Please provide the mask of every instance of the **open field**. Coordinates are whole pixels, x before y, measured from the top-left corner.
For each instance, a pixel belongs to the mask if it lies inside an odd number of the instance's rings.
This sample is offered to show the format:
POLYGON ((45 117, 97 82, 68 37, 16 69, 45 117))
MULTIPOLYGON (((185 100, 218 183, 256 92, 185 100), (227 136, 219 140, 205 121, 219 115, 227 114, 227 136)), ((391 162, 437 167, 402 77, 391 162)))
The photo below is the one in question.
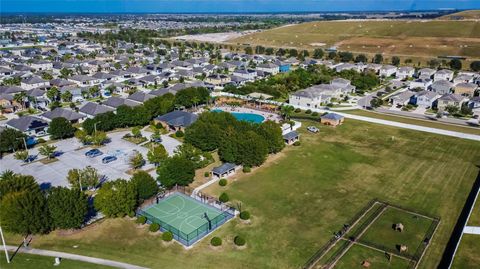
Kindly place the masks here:
POLYGON ((403 269, 408 268, 409 262, 410 261, 394 256, 390 262, 384 253, 365 247, 357 245, 353 245, 349 250, 339 261, 334 268, 341 269, 362 268, 361 264, 363 260, 364 261, 369 261, 372 265, 368 268, 375 269, 382 269, 386 268, 395 269, 403 269))
MULTIPOLYGON (((71 260, 63 259, 61 260, 61 264, 57 266, 54 266, 55 258, 51 257, 21 253, 17 253, 10 264, 7 264, 3 255, 3 249, 2 252, 2 256, 0 260, 0 268, 5 269, 40 269, 54 268, 63 269, 61 268, 70 269, 82 269, 86 268, 97 269, 109 269, 113 267, 94 264, 71 260)), ((10 253, 11 256, 14 253, 10 253)))
MULTIPOLYGON (((371 199, 376 198, 441 217, 442 221, 419 268, 436 268, 451 231, 479 170, 480 146, 478 142, 372 124, 347 119, 345 124, 335 129, 308 122, 303 125, 317 125, 320 129, 320 134, 310 134, 301 128, 302 141, 300 147, 289 147, 269 161, 265 166, 231 180, 225 188, 216 184, 207 189, 208 193, 217 195, 225 191, 234 201, 242 201, 243 208, 251 212, 252 220, 250 225, 235 219, 227 223, 189 250, 177 244, 167 246, 163 244, 160 237, 150 234, 145 227, 139 228, 129 219, 108 219, 78 232, 69 235, 54 233, 44 236, 36 236, 32 242, 32 247, 56 250, 122 261, 154 268, 209 268, 226 265, 230 268, 300 268, 318 248, 324 244, 361 208, 371 199), (246 239, 247 245, 245 249, 237 249, 232 243, 234 235, 243 235, 246 239), (213 235, 223 238, 222 248, 214 250, 207 245, 213 235)), ((13 244, 18 244, 20 237, 8 235, 7 240, 13 244)), ((473 255, 472 250, 468 250, 466 255, 473 255)))
MULTIPOLYGON (((469 219, 467 225, 472 226, 480 226, 480 198, 476 203, 469 219)), ((480 238, 479 236, 479 240, 480 242, 480 238)))
POLYGON ((356 115, 363 116, 380 119, 387 120, 404 123, 411 124, 428 127, 435 128, 452 131, 462 132, 464 133, 480 135, 480 128, 455 125, 451 124, 446 124, 434 121, 423 120, 392 115, 388 115, 364 110, 350 110, 346 111, 342 111, 343 113, 356 115))
POLYGON ((464 234, 460 245, 457 251, 452 267, 452 269, 477 268, 480 268, 480 257, 479 253, 480 245, 480 235, 464 234))
POLYGON ((480 20, 480 10, 465 10, 467 11, 463 11, 443 16, 438 18, 438 20, 460 20, 458 19, 465 20, 480 20))
POLYGON ((442 55, 460 55, 475 58, 480 58, 480 21, 440 21, 436 20, 424 21, 391 20, 387 21, 377 20, 365 20, 363 21, 323 21, 311 22, 273 29, 240 37, 229 41, 231 43, 269 46, 274 47, 291 47, 311 50, 318 47, 325 48, 336 45, 339 50, 343 50, 360 53, 384 53, 388 55, 430 57, 434 57, 442 55), (317 45, 326 44, 323 46, 317 45))

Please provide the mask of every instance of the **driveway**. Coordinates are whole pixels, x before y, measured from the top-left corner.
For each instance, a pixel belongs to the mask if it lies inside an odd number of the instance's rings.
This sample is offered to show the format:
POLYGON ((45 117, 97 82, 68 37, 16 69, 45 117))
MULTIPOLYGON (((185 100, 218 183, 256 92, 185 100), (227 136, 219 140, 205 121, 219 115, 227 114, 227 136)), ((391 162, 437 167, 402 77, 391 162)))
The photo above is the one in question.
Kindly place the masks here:
MULTIPOLYGON (((125 173, 130 169, 129 163, 129 159, 135 149, 145 157, 145 160, 148 149, 142 146, 136 145, 122 139, 125 134, 130 133, 127 131, 108 133, 111 142, 99 148, 103 153, 103 155, 93 158, 86 157, 84 153, 91 149, 90 147, 79 149, 82 145, 74 138, 59 141, 54 143, 58 150, 64 153, 58 157, 58 161, 48 164, 43 164, 37 161, 29 164, 25 164, 18 160, 14 159, 13 154, 6 155, 0 162, 0 172, 10 169, 16 173, 26 174, 34 176, 38 183, 42 184, 46 187, 51 186, 69 186, 66 178, 69 170, 76 168, 82 169, 87 166, 91 166, 97 169, 100 175, 104 175, 107 180, 114 180, 118 178, 129 179, 131 176, 125 173), (102 158, 108 155, 114 155, 118 159, 108 164, 102 164, 102 158)), ((182 143, 168 136, 162 136, 164 146, 169 154, 172 155, 176 147, 182 143)), ((142 169, 147 170, 155 167, 147 162, 147 163, 142 169)), ((30 150, 30 154, 34 155, 38 154, 38 147, 30 150)), ((143 131, 143 135, 149 138, 151 133, 143 131)), ((37 158, 44 158, 40 154, 37 158)), ((156 171, 152 171, 153 176, 156 171)))

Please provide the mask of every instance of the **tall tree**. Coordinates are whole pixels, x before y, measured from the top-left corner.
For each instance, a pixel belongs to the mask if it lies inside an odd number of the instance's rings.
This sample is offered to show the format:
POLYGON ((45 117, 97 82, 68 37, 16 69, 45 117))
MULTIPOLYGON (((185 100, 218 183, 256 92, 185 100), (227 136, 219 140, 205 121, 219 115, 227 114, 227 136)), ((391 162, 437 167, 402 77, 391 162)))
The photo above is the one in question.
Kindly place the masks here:
POLYGON ((163 186, 170 188, 176 185, 185 186, 192 182, 195 175, 194 165, 191 161, 186 159, 179 156, 173 156, 164 161, 157 169, 158 179, 163 186))
POLYGON ((76 228, 80 228, 84 222, 88 211, 88 202, 87 195, 77 189, 70 189, 63 187, 50 188, 47 200, 48 210, 52 220, 52 228, 69 229, 76 228))
POLYGON ((51 122, 48 129, 48 133, 49 133, 52 139, 61 139, 73 137, 75 133, 76 128, 72 126, 71 122, 67 120, 68 119, 61 117, 57 117, 59 118, 54 118, 51 122))
POLYGON ((155 166, 157 166, 163 161, 167 158, 168 158, 168 154, 165 148, 162 144, 160 144, 153 147, 149 150, 147 154, 147 158, 149 162, 155 164, 155 166))
POLYGON ((116 179, 118 180, 106 182, 98 191, 96 197, 95 195, 94 204, 95 208, 103 213, 106 217, 122 217, 130 213, 134 212, 137 201, 137 194, 136 189, 134 184, 130 183, 125 180, 121 179, 116 179))
POLYGON ((131 183, 135 186, 137 194, 138 194, 138 199, 140 202, 144 200, 148 199, 154 195, 158 192, 158 186, 156 180, 148 173, 144 171, 138 171, 132 176, 131 181, 131 183))

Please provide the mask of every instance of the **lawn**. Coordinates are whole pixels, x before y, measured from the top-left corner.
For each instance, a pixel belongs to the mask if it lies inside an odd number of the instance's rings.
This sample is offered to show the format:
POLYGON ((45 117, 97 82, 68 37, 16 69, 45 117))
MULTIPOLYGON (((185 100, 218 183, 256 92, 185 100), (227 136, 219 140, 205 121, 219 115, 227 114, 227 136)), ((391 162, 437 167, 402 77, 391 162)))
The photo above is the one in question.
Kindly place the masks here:
POLYGON ((365 268, 361 265, 363 261, 367 261, 371 263, 369 269, 403 269, 408 268, 409 262, 410 261, 394 256, 390 262, 384 253, 372 249, 357 245, 353 245, 349 250, 336 264, 335 269, 346 269, 365 268))
POLYGON ((466 133, 471 134, 480 135, 480 128, 476 127, 465 127, 457 125, 440 123, 440 122, 425 120, 410 118, 399 116, 382 114, 364 110, 351 110, 349 111, 342 111, 343 113, 369 117, 380 119, 387 120, 409 124, 413 124, 427 127, 436 128, 446 130, 466 133))
MULTIPOLYGON (((376 198, 441 217, 442 221, 419 268, 432 268, 436 267, 460 211, 479 171, 480 143, 466 140, 351 120, 347 120, 345 124, 336 128, 330 128, 310 122, 302 124, 319 126, 320 134, 310 134, 304 128, 300 129, 302 144, 297 147, 289 147, 268 161, 263 167, 236 178, 223 188, 215 184, 205 191, 217 195, 225 190, 234 202, 241 201, 243 209, 249 210, 253 217, 250 224, 233 219, 188 251, 178 244, 165 246, 159 237, 148 233, 147 228, 139 229, 131 220, 125 219, 106 220, 71 235, 61 235, 55 232, 49 235, 34 237, 32 247, 57 250, 122 261, 154 268, 208 268, 224 266, 231 268, 299 268, 324 244, 371 199, 376 198), (220 236, 224 243, 220 249, 214 250, 207 245, 212 236, 220 236), (237 249, 232 242, 235 235, 243 235, 247 243, 246 249, 237 249)), ((8 236, 7 240, 14 244, 18 244, 19 237, 8 236)))
MULTIPOLYGON (((473 226, 480 226, 480 199, 477 199, 469 219, 468 221, 468 225, 473 226)), ((480 242, 480 238, 479 236, 479 240, 480 242)))
MULTIPOLYGON (((51 257, 35 255, 22 253, 18 253, 13 259, 10 264, 7 264, 5 259, 3 255, 3 249, 2 252, 2 256, 0 260, 0 268, 5 269, 38 269, 40 268, 44 269, 49 268, 54 268, 63 269, 61 268, 70 269, 82 269, 86 268, 97 269, 107 269, 112 267, 105 266, 94 264, 71 260, 63 259, 61 260, 61 264, 57 266, 54 266, 55 258, 51 257)), ((10 253, 11 256, 14 253, 10 253)))
POLYGON ((380 216, 368 229, 364 235, 360 239, 360 241, 370 242, 384 246, 390 249, 396 250, 398 245, 405 245, 409 248, 405 253, 412 255, 414 255, 418 248, 422 243, 430 227, 433 223, 433 220, 426 218, 414 215, 410 213, 389 207, 380 216), (404 229, 402 232, 393 230, 392 225, 400 223, 404 225, 404 229))
POLYGON ((479 253, 480 245, 479 240, 480 242, 480 235, 476 235, 464 234, 460 245, 457 251, 453 264, 451 268, 454 269, 478 268, 480 268, 480 257, 479 253))

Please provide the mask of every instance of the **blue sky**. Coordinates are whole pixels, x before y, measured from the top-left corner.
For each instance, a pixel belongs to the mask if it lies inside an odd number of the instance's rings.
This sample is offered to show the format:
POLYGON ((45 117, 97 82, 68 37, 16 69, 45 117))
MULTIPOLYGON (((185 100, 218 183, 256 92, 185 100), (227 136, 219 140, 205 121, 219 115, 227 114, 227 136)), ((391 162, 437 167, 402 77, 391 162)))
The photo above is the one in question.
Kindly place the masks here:
POLYGON ((418 10, 424 10, 445 8, 464 9, 480 9, 480 0, 0 0, 0 12, 75 12, 106 13, 125 12, 164 13, 191 13, 214 12, 220 13, 225 12, 297 12, 320 11, 361 11, 418 10))

